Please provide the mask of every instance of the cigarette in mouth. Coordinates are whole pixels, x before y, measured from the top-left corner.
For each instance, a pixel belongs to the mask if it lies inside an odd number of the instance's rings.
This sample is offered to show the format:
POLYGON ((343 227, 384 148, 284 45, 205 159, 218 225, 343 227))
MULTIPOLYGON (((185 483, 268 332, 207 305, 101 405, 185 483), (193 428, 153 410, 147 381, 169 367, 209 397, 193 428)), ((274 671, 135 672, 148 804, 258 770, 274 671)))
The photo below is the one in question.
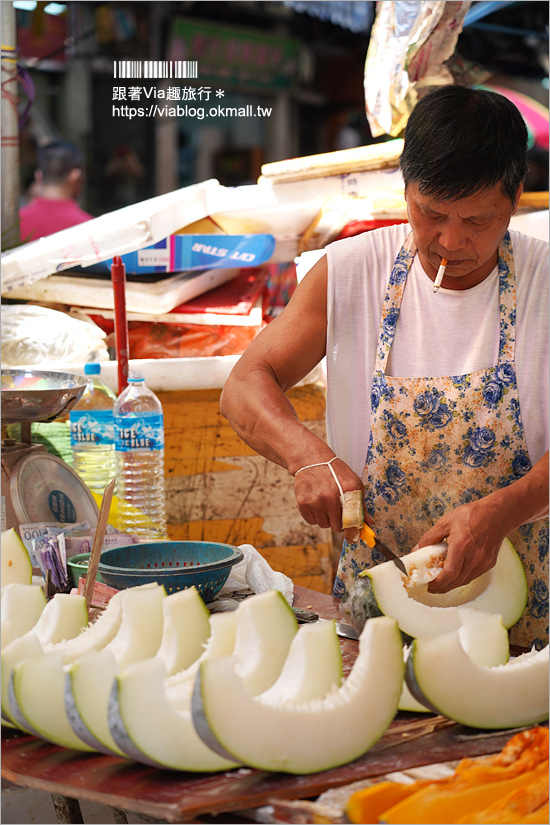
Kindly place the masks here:
POLYGON ((448 259, 442 258, 440 266, 437 273, 435 281, 433 285, 433 291, 434 293, 438 292, 442 282, 448 262, 448 259))

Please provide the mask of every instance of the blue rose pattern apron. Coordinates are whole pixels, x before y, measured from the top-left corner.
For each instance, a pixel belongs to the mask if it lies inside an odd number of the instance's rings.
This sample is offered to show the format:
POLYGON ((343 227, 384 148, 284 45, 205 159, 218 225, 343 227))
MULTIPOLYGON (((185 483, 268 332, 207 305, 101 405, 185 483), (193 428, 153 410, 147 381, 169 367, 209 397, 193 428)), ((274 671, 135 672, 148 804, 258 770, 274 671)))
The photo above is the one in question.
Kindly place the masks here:
MULTIPOLYGON (((363 477, 365 488, 365 509, 376 521, 376 529, 380 539, 401 554, 408 553, 424 532, 446 512, 460 505, 480 498, 517 480, 531 469, 522 421, 514 366, 516 293, 514 264, 510 237, 507 232, 499 249, 500 335, 498 363, 495 367, 463 375, 429 378, 394 377, 386 375, 387 360, 394 337, 407 276, 416 251, 411 233, 406 239, 394 264, 383 306, 377 356, 371 391, 371 435, 363 477)), ((509 537, 524 564, 529 590, 528 603, 522 619, 511 629, 510 640, 519 645, 543 647, 548 642, 548 518, 518 527, 509 537)), ((384 559, 362 542, 344 543, 333 593, 339 597, 350 587, 360 571, 384 559)))

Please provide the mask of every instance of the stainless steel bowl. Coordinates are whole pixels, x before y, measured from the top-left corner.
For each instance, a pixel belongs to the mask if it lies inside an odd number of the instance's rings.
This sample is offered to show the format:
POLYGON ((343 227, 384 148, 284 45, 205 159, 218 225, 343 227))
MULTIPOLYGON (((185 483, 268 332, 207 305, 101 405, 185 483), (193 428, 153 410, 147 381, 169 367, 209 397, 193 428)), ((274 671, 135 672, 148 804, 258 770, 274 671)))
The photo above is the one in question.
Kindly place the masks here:
POLYGON ((1 418, 3 423, 28 422, 47 422, 52 421, 67 413, 77 402, 84 392, 87 382, 84 376, 62 372, 27 369, 1 369, 1 418))

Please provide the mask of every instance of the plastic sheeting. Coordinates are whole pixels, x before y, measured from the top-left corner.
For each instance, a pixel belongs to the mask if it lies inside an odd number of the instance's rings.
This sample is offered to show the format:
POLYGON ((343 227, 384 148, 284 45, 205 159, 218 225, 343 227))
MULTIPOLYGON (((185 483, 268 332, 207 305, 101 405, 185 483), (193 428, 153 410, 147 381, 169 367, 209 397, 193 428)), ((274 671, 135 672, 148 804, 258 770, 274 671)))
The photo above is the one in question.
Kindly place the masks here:
POLYGON ((310 15, 350 30, 356 33, 369 33, 374 19, 374 9, 375 3, 362 0, 323 0, 319 2, 315 0, 287 0, 284 5, 291 8, 300 13, 304 12, 310 15))
POLYGON ((400 135, 417 100, 421 89, 428 90, 433 86, 453 84, 453 75, 443 63, 452 56, 468 10, 472 2, 415 2, 411 0, 378 3, 376 19, 372 30, 365 67, 365 97, 367 118, 374 138, 386 133, 395 137, 400 135))

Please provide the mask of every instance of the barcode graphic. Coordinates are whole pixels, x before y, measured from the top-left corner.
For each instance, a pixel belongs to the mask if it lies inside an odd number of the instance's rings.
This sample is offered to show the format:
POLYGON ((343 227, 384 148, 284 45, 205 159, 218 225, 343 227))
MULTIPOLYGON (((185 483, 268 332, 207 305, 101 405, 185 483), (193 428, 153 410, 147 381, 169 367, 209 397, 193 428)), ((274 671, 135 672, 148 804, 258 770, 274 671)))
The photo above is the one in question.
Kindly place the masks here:
POLYGON ((114 77, 121 79, 144 79, 165 78, 169 79, 174 78, 198 78, 198 64, 197 60, 151 61, 120 60, 114 62, 114 77))

